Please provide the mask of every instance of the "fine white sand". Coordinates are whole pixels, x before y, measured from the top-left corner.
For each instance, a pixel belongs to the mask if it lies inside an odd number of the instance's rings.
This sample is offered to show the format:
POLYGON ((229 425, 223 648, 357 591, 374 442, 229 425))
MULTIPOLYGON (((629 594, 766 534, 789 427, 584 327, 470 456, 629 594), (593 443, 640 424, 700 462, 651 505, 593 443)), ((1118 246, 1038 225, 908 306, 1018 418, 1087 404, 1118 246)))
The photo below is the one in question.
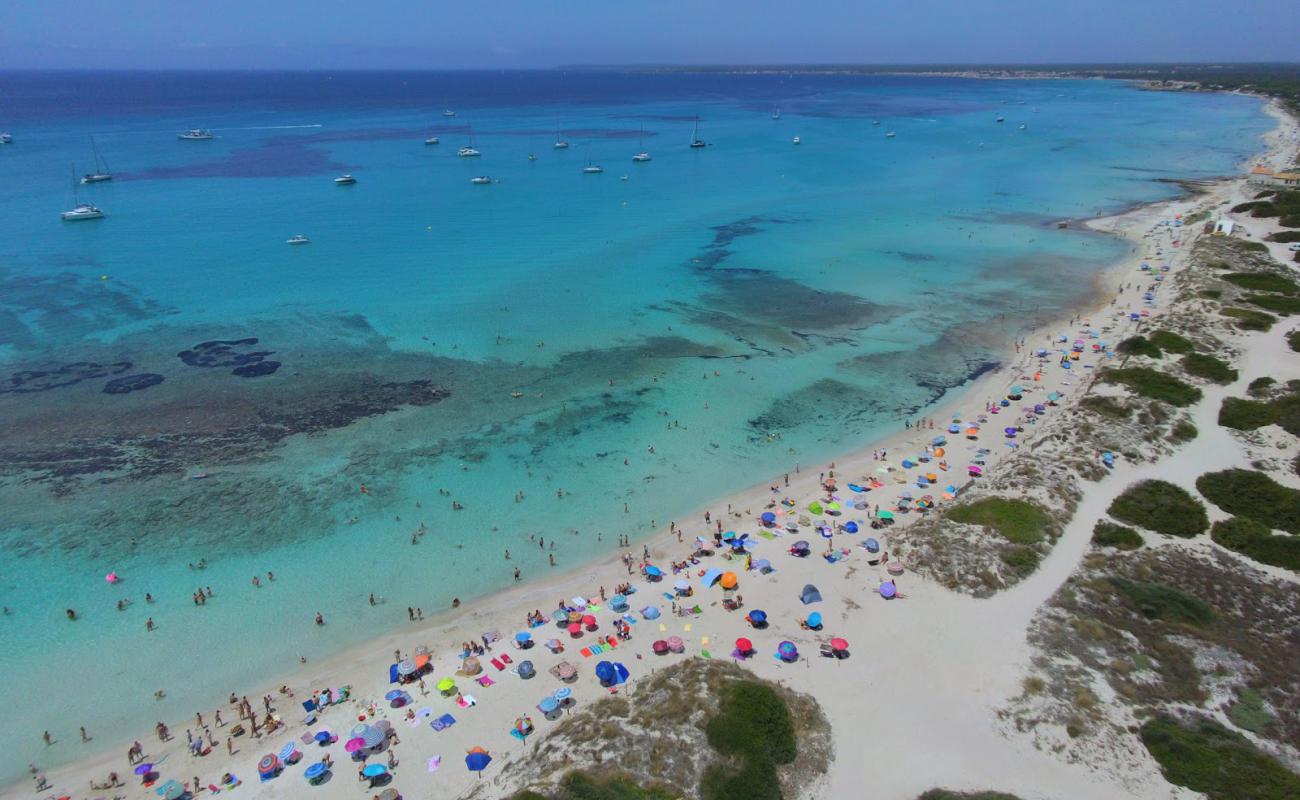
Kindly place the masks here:
MULTIPOLYGON (((126 740, 119 751, 49 772, 52 790, 34 795, 29 781, 0 790, 0 797, 157 797, 132 776, 124 754, 131 738, 139 739, 163 778, 211 784, 227 771, 243 779, 232 798, 370 798, 341 742, 326 749, 304 745, 305 760, 269 782, 259 783, 255 766, 260 757, 325 725, 343 738, 371 700, 400 736, 392 785, 408 798, 457 797, 486 782, 486 797, 504 796, 514 787, 494 763, 477 779, 464 765, 466 749, 479 745, 498 755, 531 747, 552 726, 534 706, 561 684, 546 671, 563 658, 580 667, 573 693, 579 708, 606 694, 592 675, 596 661, 607 658, 627 664, 633 680, 620 690, 635 696, 637 677, 707 649, 714 658, 728 658, 738 635, 752 638, 758 651, 745 668, 818 697, 834 729, 835 761, 813 795, 909 800, 930 787, 999 789, 1030 798, 1170 797, 1172 789, 1155 775, 1124 775, 1106 765, 1076 765, 1034 748, 1027 738, 1005 735, 995 712, 1017 693, 1031 657, 1025 630, 1036 611, 1072 572, 1085 550, 1093 522, 1130 481, 1155 475, 1189 485, 1204 467, 1239 451, 1212 419, 1220 398, 1241 388, 1211 389, 1193 412, 1201 435, 1172 460, 1142 467, 1120 463, 1109 477, 1089 487, 1071 524, 1037 571, 1022 583, 985 601, 953 593, 908 571, 896 580, 904 598, 886 602, 876 590, 886 571, 869 565, 860 543, 872 535, 889 551, 889 531, 838 532, 830 543, 848 556, 834 565, 820 557, 828 542, 809 526, 780 538, 755 540, 754 559, 771 559, 775 573, 744 572, 744 562, 715 556, 690 569, 702 615, 676 618, 661 593, 673 590, 669 563, 689 554, 695 535, 710 535, 701 511, 683 523, 685 542, 665 530, 630 549, 639 563, 643 545, 669 575, 653 585, 612 559, 504 591, 274 680, 247 695, 260 716, 262 694, 271 693, 286 727, 262 739, 238 738, 234 756, 226 755, 226 732, 237 713, 223 702, 227 687, 213 687, 213 707, 202 710, 209 725, 218 706, 228 726, 211 729, 220 746, 203 758, 186 754, 186 730, 195 720, 169 720, 174 738, 164 745, 149 731, 99 732, 126 740), (665 616, 632 625, 633 638, 609 654, 585 659, 577 651, 596 634, 574 641, 551 625, 533 630, 535 639, 562 638, 568 650, 557 656, 538 646, 522 653, 509 643, 533 608, 551 616, 559 599, 608 593, 626 579, 637 587, 631 606, 660 605, 665 616), (443 732, 409 725, 383 701, 394 649, 407 655, 423 644, 434 654, 427 698, 415 688, 413 708, 452 713, 458 723, 443 732), (458 644, 491 629, 505 636, 481 662, 496 685, 484 688, 458 676, 457 687, 478 699, 475 707, 462 710, 432 687, 459 667, 458 644), (773 624, 766 631, 752 631, 739 613, 722 609, 720 588, 700 589, 695 575, 713 565, 738 572, 746 609, 763 608, 773 624), (315 689, 351 685, 353 700, 328 710, 317 725, 305 726, 300 701, 315 689), (488 659, 501 652, 536 663, 538 676, 528 681, 488 665, 488 659), (309 788, 301 771, 327 751, 336 762, 331 781, 309 788), (818 657, 818 646, 834 635, 849 640, 851 657, 842 661, 818 657), (686 655, 654 656, 650 643, 675 634, 686 640, 686 655), (538 728, 526 744, 508 735, 514 719, 528 712, 538 728), (785 638, 799 645, 801 660, 785 665, 772 656, 785 638), (90 781, 102 782, 111 770, 123 777, 125 788, 90 792, 90 781), (798 621, 815 609, 826 619, 823 632, 801 631, 798 621), (798 592, 808 582, 819 587, 824 602, 803 607, 798 592), (813 555, 795 559, 785 551, 798 538, 811 542, 813 555), (428 773, 425 762, 441 755, 441 769, 428 773), (293 688, 294 699, 277 695, 281 682, 293 688)), ((872 452, 885 448, 896 471, 901 456, 917 453, 956 416, 972 421, 1015 382, 1029 388, 1024 403, 1046 402, 1048 392, 1062 393, 1062 407, 1074 402, 1101 356, 1088 351, 1068 372, 1049 357, 1037 382, 1038 360, 1030 354, 1052 336, 1111 326, 1108 341, 1123 339, 1123 314, 1142 305, 1137 263, 1159 239, 1174 273, 1181 268, 1200 225, 1175 230, 1156 223, 1245 195, 1243 179, 1220 182, 1209 194, 1144 208, 1094 224, 1134 241, 1134 253, 1099 280, 1111 290, 1104 305, 1026 336, 1021 350, 934 412, 935 429, 903 431, 835 464, 840 498, 892 509, 901 491, 938 496, 944 484, 964 485, 975 447, 989 447, 988 472, 1009 452, 999 430, 1013 423, 1021 402, 989 420, 977 442, 951 434, 939 485, 923 491, 881 473, 872 452), (846 486, 881 477, 885 487, 857 496, 846 486), (1112 288, 1130 280, 1138 284, 1117 298, 1112 288)), ((710 506, 727 529, 755 534, 760 513, 785 496, 796 502, 795 518, 825 492, 817 481, 826 464, 803 467, 777 495, 768 489, 780 476, 710 506)), ((1285 354, 1271 336, 1241 342, 1254 375, 1285 354)), ((1297 138, 1295 123, 1280 112, 1265 163, 1280 163, 1297 138)), ((1049 409, 1045 425, 1029 426, 1022 442, 1043 435, 1057 409, 1049 409)), ((869 520, 867 513, 851 510, 827 521, 869 520)), ((601 610, 599 634, 612 633, 610 611, 601 610)), ((937 470, 936 461, 905 474, 937 470)))

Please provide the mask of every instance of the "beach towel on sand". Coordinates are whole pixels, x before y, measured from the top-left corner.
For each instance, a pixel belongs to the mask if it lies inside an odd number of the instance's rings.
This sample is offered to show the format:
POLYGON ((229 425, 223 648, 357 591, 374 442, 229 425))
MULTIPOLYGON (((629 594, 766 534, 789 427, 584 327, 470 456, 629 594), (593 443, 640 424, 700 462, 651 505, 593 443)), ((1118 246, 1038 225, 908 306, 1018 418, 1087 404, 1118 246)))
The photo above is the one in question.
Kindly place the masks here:
POLYGON ((504 665, 496 658, 494 658, 489 661, 499 672, 505 669, 504 665))
POLYGON ((449 714, 445 714, 440 717, 431 721, 430 726, 436 731, 442 731, 456 723, 456 719, 449 714))

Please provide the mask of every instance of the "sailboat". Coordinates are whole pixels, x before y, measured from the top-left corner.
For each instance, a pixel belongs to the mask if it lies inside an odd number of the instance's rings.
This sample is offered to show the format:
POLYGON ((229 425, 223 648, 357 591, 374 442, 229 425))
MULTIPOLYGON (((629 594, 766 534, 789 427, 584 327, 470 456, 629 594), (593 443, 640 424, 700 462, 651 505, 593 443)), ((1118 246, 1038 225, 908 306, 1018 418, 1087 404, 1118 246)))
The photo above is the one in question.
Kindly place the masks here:
POLYGON ((62 212, 61 219, 65 221, 76 221, 103 218, 105 215, 103 211, 91 203, 84 203, 80 202, 77 190, 78 183, 76 179, 75 166, 73 164, 73 177, 74 209, 62 212))
POLYGON ((703 140, 699 138, 698 131, 698 126, 699 122, 698 117, 695 120, 693 128, 692 139, 690 143, 690 148, 703 148, 707 146, 707 143, 703 140))
POLYGON ((639 142, 639 151, 633 156, 632 160, 635 162, 647 162, 651 161, 651 156, 644 148, 644 144, 643 140, 644 134, 642 130, 639 142))
POLYGON ((779 120, 781 116, 781 111, 779 107, 774 109, 774 110, 771 116, 772 120, 779 120))
POLYGON ((112 175, 106 162, 102 162, 92 135, 91 139, 92 151, 94 159, 95 167, 93 172, 85 174, 81 179, 81 184, 87 184, 112 180, 112 175))
POLYGON ((0 133, 0 144, 10 144, 13 142, 13 138, 10 133, 4 132, 6 133, 0 133))
POLYGON ((583 173, 588 174, 596 174, 603 173, 603 168, 598 165, 592 164, 588 155, 586 165, 583 169, 583 173))

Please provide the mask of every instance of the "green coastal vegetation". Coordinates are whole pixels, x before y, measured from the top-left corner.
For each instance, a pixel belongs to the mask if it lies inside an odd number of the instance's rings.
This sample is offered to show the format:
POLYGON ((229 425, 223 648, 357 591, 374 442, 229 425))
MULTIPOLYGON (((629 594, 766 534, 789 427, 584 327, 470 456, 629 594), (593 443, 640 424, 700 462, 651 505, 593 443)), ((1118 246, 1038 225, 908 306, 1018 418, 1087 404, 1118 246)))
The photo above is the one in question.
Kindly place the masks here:
POLYGON ((998 557, 1016 575, 1024 577, 1036 569, 1043 555, 1037 547, 1047 539, 1055 539, 1058 530, 1051 514, 1037 504, 1022 500, 997 497, 985 497, 971 503, 955 507, 948 512, 947 518, 954 522, 978 525, 994 530, 1012 545, 1001 550, 998 557))
POLYGON ((1276 534, 1266 525, 1254 519, 1239 516, 1215 522, 1211 530, 1211 538, 1218 544, 1262 563, 1300 572, 1300 537, 1286 534, 1276 534))
POLYGON ((932 789, 919 796, 916 800, 1021 800, 1017 796, 1001 792, 991 791, 959 792, 943 789, 932 789))
POLYGON ((1277 322, 1277 318, 1267 313, 1261 311, 1238 307, 1228 307, 1220 310, 1220 314, 1235 320, 1236 327, 1242 330, 1259 332, 1268 331, 1277 322))
POLYGON ((1165 481, 1147 480, 1132 485, 1113 501, 1106 513, 1116 519, 1157 533, 1186 538, 1190 538, 1205 532, 1209 527, 1207 513, 1202 503, 1181 487, 1165 481))
POLYGON ((1220 425, 1237 430, 1248 431, 1275 424, 1294 436, 1300 436, 1300 380, 1293 380, 1279 386, 1273 378, 1260 378, 1250 384, 1246 392, 1251 398, 1226 398, 1221 406, 1218 419, 1220 425))
POLYGON ((1121 384, 1140 396, 1161 401, 1177 407, 1186 407, 1200 400, 1202 396, 1201 390, 1175 377, 1148 367, 1123 367, 1107 369, 1098 376, 1104 382, 1121 384))
POLYGON ((1094 527, 1092 542, 1099 546, 1114 547, 1121 550, 1136 550, 1143 546, 1144 541, 1141 535, 1134 529, 1105 520, 1099 520, 1094 527))
POLYGON ((1214 611, 1208 604, 1194 596, 1169 585, 1155 582, 1137 581, 1112 576, 1109 581, 1119 595, 1144 616, 1150 619, 1179 624, 1202 626, 1213 622, 1216 618, 1214 611))
POLYGON ((1230 469, 1202 475, 1196 480, 1196 488, 1201 495, 1227 513, 1252 519, 1271 529, 1281 530, 1291 534, 1300 534, 1300 491, 1280 484, 1262 471, 1242 469, 1230 469))
POLYGON ((1171 783, 1203 793, 1210 800, 1284 800, 1300 796, 1300 776, 1291 772, 1276 759, 1261 751, 1243 736, 1207 718, 1196 718, 1184 723, 1162 715, 1147 721, 1140 730, 1141 741, 1160 765, 1165 778, 1171 783))

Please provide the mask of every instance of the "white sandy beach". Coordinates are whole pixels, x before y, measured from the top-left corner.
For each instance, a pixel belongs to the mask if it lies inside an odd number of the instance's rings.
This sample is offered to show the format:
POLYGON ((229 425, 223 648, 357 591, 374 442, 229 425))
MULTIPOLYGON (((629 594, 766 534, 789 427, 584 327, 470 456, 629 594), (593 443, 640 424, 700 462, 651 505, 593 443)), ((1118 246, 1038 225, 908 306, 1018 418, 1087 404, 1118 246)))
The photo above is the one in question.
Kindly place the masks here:
MULTIPOLYGON (((792 464, 788 489, 778 475, 678 522, 685 541, 665 529, 627 549, 636 559, 633 575, 615 558, 506 590, 338 655, 273 678, 263 688, 213 686, 205 721, 219 708, 228 725, 210 730, 218 743, 212 754, 197 758, 186 753, 186 728, 197 734, 193 720, 167 720, 174 737, 164 745, 148 730, 97 733, 124 743, 113 752, 49 772, 50 790, 33 794, 31 780, 0 791, 0 797, 157 798, 153 788, 142 787, 124 757, 129 740, 138 738, 163 781, 199 782, 199 798, 228 771, 243 784, 221 792, 234 798, 357 798, 379 793, 360 782, 342 742, 359 718, 389 720, 400 738, 391 785, 407 798, 458 797, 485 783, 488 797, 506 796, 517 787, 500 767, 511 753, 527 753, 552 725, 535 706, 562 685, 547 671, 563 659, 579 667, 571 695, 579 707, 607 694, 592 675, 596 662, 606 658, 626 664, 632 679, 619 690, 635 698, 638 677, 682 658, 730 658, 736 637, 751 637, 758 654, 742 663, 748 670, 819 698, 835 733, 836 760, 812 796, 907 800, 932 787, 1003 790, 1028 798, 1165 798, 1181 794, 1151 770, 1119 774, 1105 766, 1069 763, 1004 730, 996 711, 1019 692, 1031 655, 1025 632, 1035 612, 1070 575, 1088 547, 1092 525, 1114 497, 1134 480, 1156 476, 1187 485, 1209 464, 1233 464, 1242 454, 1213 417, 1223 396, 1241 391, 1230 385, 1209 391, 1192 412, 1201 434, 1175 458, 1144 466, 1119 463, 1108 477, 1090 487, 1060 541, 1028 579, 986 601, 951 592, 907 569, 895 581, 902 598, 885 601, 876 589, 888 576, 883 565, 871 566, 863 542, 873 536, 890 551, 890 530, 871 531, 869 512, 848 507, 840 517, 815 517, 805 509, 828 494, 818 480, 829 464, 792 464), (611 653, 585 658, 578 650, 613 632, 611 612, 601 604, 598 631, 573 640, 550 624, 532 631, 539 645, 520 652, 510 642, 534 608, 553 616, 559 598, 610 596, 624 580, 635 586, 631 609, 658 604, 664 616, 654 621, 633 613, 632 637, 611 653), (764 576, 718 553, 688 570, 701 615, 675 617, 662 593, 673 591, 670 564, 690 554, 695 536, 711 536, 705 510, 728 529, 752 536, 753 559, 769 559, 776 570, 764 576), (393 653, 410 654, 423 645, 432 655, 427 697, 414 688, 412 708, 453 714, 456 725, 436 732, 423 717, 413 728, 385 701, 393 653), (271 694, 285 727, 261 739, 237 738, 234 756, 226 753, 227 730, 237 714, 224 700, 231 688, 248 697, 260 716, 262 694, 271 694), (328 748, 300 744, 305 758, 270 781, 258 782, 258 759, 324 726, 341 737, 328 748), (504 636, 482 660, 491 687, 457 675, 460 644, 495 629, 504 636), (315 690, 350 685, 353 699, 328 709, 315 725, 304 725, 300 702, 315 690), (745 609, 726 611, 719 586, 700 587, 699 572, 713 566, 737 572, 745 609), (787 533, 778 527, 801 516, 834 524, 857 520, 862 530, 824 538, 809 525, 787 533), (528 681, 488 663, 501 652, 535 663, 538 675, 528 681), (439 679, 451 676, 478 704, 463 709, 433 689, 439 679), (335 760, 331 780, 309 787, 302 770, 326 752, 335 760), (479 745, 497 757, 480 778, 465 769, 464 754, 479 745), (849 659, 819 658, 818 647, 835 635, 849 640, 849 659), (667 577, 651 584, 636 571, 644 546, 667 577), (653 655, 651 643, 673 635, 684 639, 685 654, 653 655), (509 735, 515 718, 529 713, 538 729, 525 743, 509 735), (797 644, 801 658, 786 664, 772 656, 783 639, 797 644), (772 538, 758 536, 760 513, 781 512, 772 538), (752 609, 766 610, 772 627, 756 631, 743 618, 752 609), (824 631, 804 631, 797 623, 813 610, 824 615, 824 631), (88 788, 115 770, 126 786, 99 792, 88 788), (798 596, 805 583, 818 586, 824 601, 805 607, 798 596), (812 555, 796 559, 786 549, 799 538, 811 542, 812 555), (539 644, 555 636, 565 641, 565 653, 552 654, 539 644), (829 543, 843 559, 831 564, 821 556, 829 543), (276 693, 282 683, 294 690, 293 699, 276 693), (428 771, 433 756, 441 756, 440 769, 428 771), (795 503, 792 513, 778 503, 785 497, 795 503)), ((1109 292, 1101 305, 1023 336, 1025 345, 1009 353, 1001 368, 952 393, 925 415, 935 426, 901 431, 835 463, 836 496, 850 505, 859 498, 882 510, 895 508, 903 491, 940 498, 945 485, 965 486, 979 447, 989 449, 984 473, 994 474, 1011 450, 1001 430, 1023 418, 1022 406, 1062 399, 1015 439, 1023 446, 1051 432, 1053 418, 1081 396, 1094 368, 1108 356, 1090 348, 1097 340, 1115 344, 1132 329, 1127 313, 1141 309, 1145 282, 1137 268, 1160 242, 1172 275, 1182 268, 1200 225, 1175 228, 1160 223, 1252 195, 1240 178, 1218 182, 1209 193, 1145 207, 1091 224, 1095 229, 1128 237, 1135 251, 1097 279, 1109 292), (944 457, 905 471, 900 459, 920 453, 941 433, 947 437, 944 457), (1070 370, 1059 367, 1058 335, 1089 344, 1070 370), (1025 387, 1025 398, 993 416, 985 413, 1015 383, 1025 387), (937 486, 918 490, 915 476, 938 472, 937 486), (979 438, 967 440, 964 429, 985 415, 979 438), (858 495, 847 484, 869 484, 874 477, 884 485, 858 495), (946 428, 957 417, 964 433, 948 434, 946 428), (1045 360, 1033 356, 1039 347, 1053 349, 1045 360)), ((1282 355, 1280 325, 1273 333, 1243 340, 1243 383, 1282 355)), ((1281 167, 1297 144, 1296 122, 1273 107, 1278 123, 1259 162, 1281 167)), ((1153 319, 1167 299, 1158 294, 1153 319)), ((1253 234, 1264 221, 1246 220, 1253 234)), ((898 515, 901 527, 914 513, 898 515)))

